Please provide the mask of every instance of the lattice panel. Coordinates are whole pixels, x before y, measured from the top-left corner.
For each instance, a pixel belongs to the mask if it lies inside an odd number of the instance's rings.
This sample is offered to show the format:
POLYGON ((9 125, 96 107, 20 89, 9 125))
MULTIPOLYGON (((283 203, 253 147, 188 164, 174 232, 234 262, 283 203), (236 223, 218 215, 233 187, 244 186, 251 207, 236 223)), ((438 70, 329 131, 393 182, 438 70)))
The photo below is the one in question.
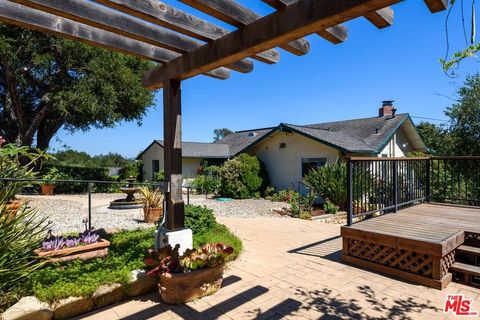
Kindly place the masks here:
POLYGON ((455 261, 455 250, 453 250, 441 259, 441 275, 442 277, 448 273, 450 268, 455 261))
POLYGON ((417 274, 428 277, 432 277, 432 271, 433 265, 431 256, 426 254, 418 253, 414 251, 395 248, 372 242, 352 239, 348 239, 348 254, 351 256, 366 260, 400 270, 417 274))

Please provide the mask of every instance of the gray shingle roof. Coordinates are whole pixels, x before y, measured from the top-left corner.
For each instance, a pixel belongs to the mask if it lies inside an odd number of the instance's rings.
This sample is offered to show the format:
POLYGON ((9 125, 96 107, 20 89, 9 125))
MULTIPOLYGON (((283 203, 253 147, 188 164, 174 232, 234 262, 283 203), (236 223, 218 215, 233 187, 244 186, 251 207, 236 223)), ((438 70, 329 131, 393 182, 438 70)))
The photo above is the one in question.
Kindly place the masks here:
MULTIPOLYGON (((231 154, 229 145, 220 143, 212 143, 190 142, 182 142, 182 157, 191 158, 228 158, 231 154)), ((157 143, 163 146, 163 140, 156 140, 157 143)))
MULTIPOLYGON (((415 135, 413 141, 417 150, 425 151, 426 148, 417 132, 408 114, 399 114, 394 117, 388 116, 357 119, 305 125, 284 124, 274 127, 242 131, 237 131, 214 143, 183 142, 182 147, 182 153, 183 157, 197 158, 229 158, 247 150, 251 146, 259 142, 272 133, 279 130, 290 130, 331 146, 346 153, 379 153, 399 127, 407 125, 408 132, 415 135)), ((157 139, 156 142, 163 146, 163 141, 157 139)))

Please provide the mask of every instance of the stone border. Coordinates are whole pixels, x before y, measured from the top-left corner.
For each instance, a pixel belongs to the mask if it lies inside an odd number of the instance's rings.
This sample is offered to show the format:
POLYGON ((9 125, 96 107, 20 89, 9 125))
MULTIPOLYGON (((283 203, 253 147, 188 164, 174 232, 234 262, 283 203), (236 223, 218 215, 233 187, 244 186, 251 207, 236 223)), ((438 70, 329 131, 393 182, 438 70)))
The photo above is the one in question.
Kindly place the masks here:
POLYGON ((131 272, 131 279, 128 285, 125 287, 117 283, 100 286, 91 297, 71 297, 57 301, 51 304, 39 301, 36 297, 32 296, 24 297, 4 312, 1 316, 1 320, 49 320, 53 319, 58 320, 68 319, 89 312, 93 310, 102 308, 129 298, 138 296, 158 290, 158 277, 147 277, 145 270, 135 270, 131 272))

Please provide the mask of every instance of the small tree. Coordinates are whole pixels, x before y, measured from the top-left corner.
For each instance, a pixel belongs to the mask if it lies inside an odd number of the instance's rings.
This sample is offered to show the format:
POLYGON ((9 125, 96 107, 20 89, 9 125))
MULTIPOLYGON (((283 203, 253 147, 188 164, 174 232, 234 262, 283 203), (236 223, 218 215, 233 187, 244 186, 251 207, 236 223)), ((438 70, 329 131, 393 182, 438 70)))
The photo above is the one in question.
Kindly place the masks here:
POLYGON ((214 132, 214 141, 216 141, 220 140, 224 138, 228 135, 233 133, 234 132, 227 128, 221 128, 219 129, 215 129, 214 132))
POLYGON ((241 199, 253 197, 259 197, 263 179, 260 177, 261 169, 260 161, 255 156, 251 156, 247 154, 241 154, 233 159, 226 161, 220 170, 220 194, 224 196, 241 199))

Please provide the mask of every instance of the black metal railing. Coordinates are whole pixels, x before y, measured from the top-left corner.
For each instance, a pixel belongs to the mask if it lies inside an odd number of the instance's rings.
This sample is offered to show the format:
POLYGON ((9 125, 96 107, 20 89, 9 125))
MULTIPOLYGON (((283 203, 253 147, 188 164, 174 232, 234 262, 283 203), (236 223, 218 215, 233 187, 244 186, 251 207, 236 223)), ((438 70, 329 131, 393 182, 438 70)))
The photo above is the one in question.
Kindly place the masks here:
POLYGON ((348 226, 353 223, 354 218, 364 217, 382 213, 397 212, 399 209, 425 202, 437 202, 457 204, 472 206, 480 206, 480 157, 428 157, 406 158, 387 158, 356 157, 347 159, 348 209, 348 226))
MULTIPOLYGON (((0 177, 0 187, 4 187, 9 183, 20 183, 24 184, 23 190, 23 194, 28 195, 32 195, 38 193, 37 190, 41 184, 53 184, 61 190, 61 186, 71 185, 69 189, 74 191, 78 189, 78 186, 83 186, 84 194, 86 195, 88 203, 88 227, 91 228, 92 220, 92 193, 115 191, 120 192, 117 188, 128 186, 128 182, 107 181, 87 180, 68 180, 63 179, 53 180, 49 180, 33 178, 25 178, 21 179, 17 178, 6 178, 0 177), (114 187, 113 190, 106 188, 107 186, 114 187)), ((164 193, 166 186, 164 182, 156 182, 152 183, 146 182, 134 182, 130 184, 137 187, 142 186, 148 186, 158 188, 164 193)), ((79 192, 72 192, 75 193, 79 192)))

